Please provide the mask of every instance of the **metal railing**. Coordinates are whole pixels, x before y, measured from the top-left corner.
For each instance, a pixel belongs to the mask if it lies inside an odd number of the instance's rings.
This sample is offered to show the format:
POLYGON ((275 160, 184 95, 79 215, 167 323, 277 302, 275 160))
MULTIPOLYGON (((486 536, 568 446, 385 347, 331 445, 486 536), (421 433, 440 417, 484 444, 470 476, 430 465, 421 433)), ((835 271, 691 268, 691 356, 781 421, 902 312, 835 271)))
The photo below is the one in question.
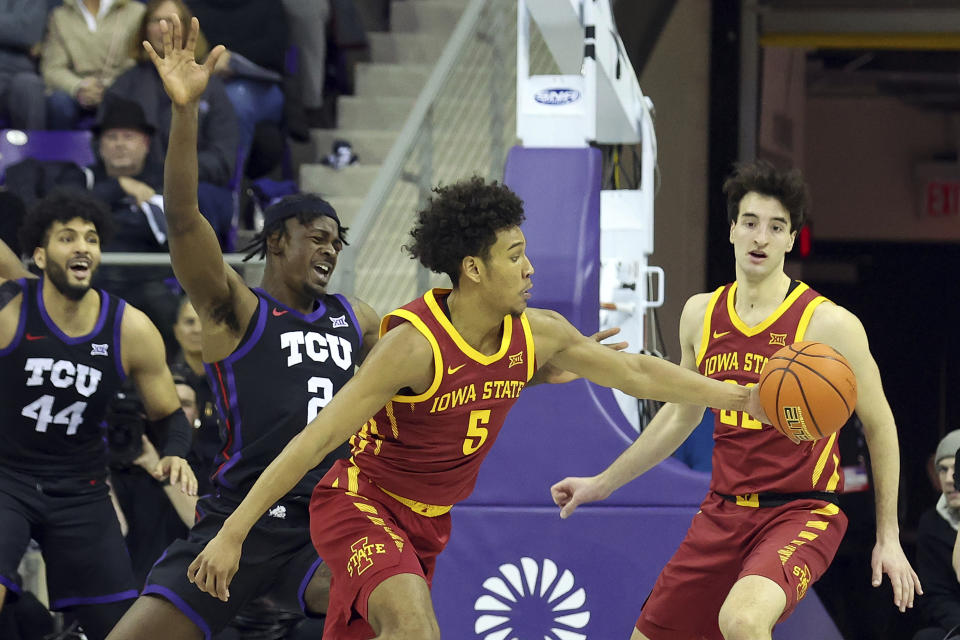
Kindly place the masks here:
MULTIPOLYGON (((507 150, 516 142, 516 0, 470 0, 365 198, 351 227, 351 247, 340 256, 331 288, 356 294, 382 313, 405 303, 431 286, 442 286, 447 278, 428 273, 402 251, 417 211, 426 204, 433 187, 478 175, 490 179, 502 179, 507 150)), ((538 73, 556 73, 556 66, 538 31, 534 33, 531 49, 531 69, 538 73)))

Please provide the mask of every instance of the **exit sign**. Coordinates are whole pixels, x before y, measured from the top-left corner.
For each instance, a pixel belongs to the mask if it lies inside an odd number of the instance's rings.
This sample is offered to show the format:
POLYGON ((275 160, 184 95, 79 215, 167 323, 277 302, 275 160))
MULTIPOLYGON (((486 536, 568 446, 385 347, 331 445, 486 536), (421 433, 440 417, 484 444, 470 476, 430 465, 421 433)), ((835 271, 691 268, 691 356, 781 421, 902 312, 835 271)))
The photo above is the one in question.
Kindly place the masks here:
POLYGON ((919 192, 917 215, 921 218, 926 219, 948 219, 960 221, 960 162, 924 162, 914 166, 915 189, 919 192))
POLYGON ((924 188, 922 211, 925 216, 934 218, 955 217, 960 217, 960 180, 934 180, 926 181, 924 188))

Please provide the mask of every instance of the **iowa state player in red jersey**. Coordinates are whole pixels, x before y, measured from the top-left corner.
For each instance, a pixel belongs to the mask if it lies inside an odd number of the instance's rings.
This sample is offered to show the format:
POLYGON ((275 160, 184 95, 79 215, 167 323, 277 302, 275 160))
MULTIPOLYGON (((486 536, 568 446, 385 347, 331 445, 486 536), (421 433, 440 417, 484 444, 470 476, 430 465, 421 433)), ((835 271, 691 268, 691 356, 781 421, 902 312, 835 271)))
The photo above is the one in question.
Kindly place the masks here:
POLYGON ((315 546, 333 573, 324 637, 340 640, 367 638, 432 640, 440 637, 428 590, 435 561, 450 537, 450 507, 470 494, 480 466, 514 401, 538 368, 548 364, 638 396, 700 403, 759 414, 756 392, 712 380, 658 359, 610 350, 585 337, 556 312, 527 308, 533 268, 526 256, 522 203, 507 187, 475 179, 442 188, 419 216, 409 249, 426 267, 451 276, 453 290, 434 290, 387 316, 381 326, 381 338, 354 377, 263 473, 240 506, 192 564, 187 575, 203 590, 224 600, 248 530, 265 510, 340 441, 354 434, 352 459, 337 463, 317 486, 311 504, 311 532, 315 546))
MULTIPOLYGON (((631 639, 770 639, 774 624, 786 618, 831 562, 848 523, 834 496, 843 488, 836 434, 817 442, 793 443, 774 429, 739 411, 716 411, 711 490, 678 551, 664 569, 642 611, 631 639)), ((808 197, 800 172, 779 172, 766 162, 739 166, 724 185, 736 262, 736 282, 688 299, 681 316, 681 365, 716 379, 748 386, 755 385, 766 359, 783 346, 801 340, 821 341, 839 350, 852 365, 858 381, 859 396, 856 411, 863 424, 871 456, 876 492, 877 538, 872 557, 872 584, 878 587, 885 572, 891 578, 896 606, 904 612, 921 592, 920 583, 901 550, 896 512, 899 460, 896 428, 863 327, 854 315, 783 273, 784 258, 804 222, 808 197)), ((668 456, 686 439, 700 421, 704 407, 670 404, 663 407, 631 447, 599 475, 589 478, 566 478, 552 487, 552 495, 566 518, 581 504, 603 499, 668 456)))

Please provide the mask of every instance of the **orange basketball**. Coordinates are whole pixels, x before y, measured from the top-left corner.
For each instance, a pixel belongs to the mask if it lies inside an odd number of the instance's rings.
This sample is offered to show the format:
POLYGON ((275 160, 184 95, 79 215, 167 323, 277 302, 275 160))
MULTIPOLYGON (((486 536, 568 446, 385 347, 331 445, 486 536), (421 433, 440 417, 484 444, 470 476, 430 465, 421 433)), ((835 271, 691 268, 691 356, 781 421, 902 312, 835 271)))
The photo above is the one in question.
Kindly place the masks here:
POLYGON ((815 342, 798 342, 778 350, 765 364, 759 382, 759 394, 762 405, 773 426, 785 435, 806 441, 818 440, 836 432, 847 422, 855 407, 857 399, 856 378, 847 360, 830 346, 815 342))

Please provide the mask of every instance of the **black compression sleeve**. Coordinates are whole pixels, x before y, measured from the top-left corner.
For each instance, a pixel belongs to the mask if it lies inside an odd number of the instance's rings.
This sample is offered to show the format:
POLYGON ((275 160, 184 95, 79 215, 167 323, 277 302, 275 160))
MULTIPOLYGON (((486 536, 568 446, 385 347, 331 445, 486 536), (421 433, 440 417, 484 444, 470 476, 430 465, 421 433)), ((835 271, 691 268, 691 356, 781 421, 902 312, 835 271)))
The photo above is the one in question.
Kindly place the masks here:
POLYGON ((167 432, 167 441, 164 447, 163 456, 177 456, 182 458, 186 457, 191 448, 193 435, 191 426, 182 408, 179 408, 164 418, 151 422, 155 432, 162 433, 167 432))

